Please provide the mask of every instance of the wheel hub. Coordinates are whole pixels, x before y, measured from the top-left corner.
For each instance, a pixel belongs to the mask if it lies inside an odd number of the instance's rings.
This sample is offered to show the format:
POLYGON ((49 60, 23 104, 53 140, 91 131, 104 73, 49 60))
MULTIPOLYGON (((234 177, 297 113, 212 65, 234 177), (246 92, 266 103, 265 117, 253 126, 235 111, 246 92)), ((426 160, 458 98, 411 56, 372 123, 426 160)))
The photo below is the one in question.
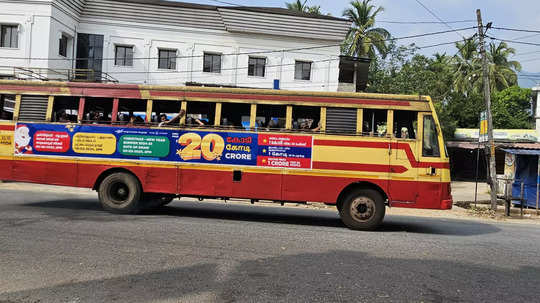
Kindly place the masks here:
POLYGON ((110 193, 112 200, 115 204, 122 204, 126 202, 129 196, 129 189, 125 184, 121 183, 116 183, 111 186, 110 193))
POLYGON ((351 213, 354 220, 364 222, 370 220, 374 216, 375 212, 375 202, 371 199, 367 197, 357 197, 351 204, 351 213))

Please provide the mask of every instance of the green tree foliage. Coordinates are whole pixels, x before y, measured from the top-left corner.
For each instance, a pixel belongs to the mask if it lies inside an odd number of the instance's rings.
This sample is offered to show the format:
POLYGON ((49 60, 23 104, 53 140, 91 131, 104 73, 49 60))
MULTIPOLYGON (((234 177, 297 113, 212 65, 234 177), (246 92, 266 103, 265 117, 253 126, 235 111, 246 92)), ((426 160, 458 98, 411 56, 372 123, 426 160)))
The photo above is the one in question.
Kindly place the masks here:
MULTIPOLYGON (((474 61, 478 59, 474 41, 466 41, 460 45, 460 50, 456 56, 449 56, 445 54, 436 54, 430 57, 418 54, 418 50, 414 45, 402 46, 390 45, 388 54, 385 59, 379 56, 374 59, 371 65, 367 92, 430 95, 435 105, 446 138, 452 138, 456 128, 478 128, 479 113, 485 108, 481 85, 481 72, 474 61), (471 81, 472 78, 479 78, 475 81, 471 81)), ((506 88, 501 84, 500 89, 495 90, 492 97, 494 124, 495 128, 532 128, 531 99, 531 90, 513 86, 506 88)), ((491 65, 507 66, 512 70, 518 67, 513 63, 502 60, 491 65)))
MULTIPOLYGON (((482 93, 483 89, 483 82, 482 73, 483 75, 481 54, 479 52, 479 43, 477 38, 472 38, 456 43, 457 53, 453 58, 454 72, 453 76, 454 80, 452 87, 457 91, 467 95, 477 93, 482 93)), ((516 72, 521 70, 520 62, 508 60, 509 56, 515 54, 515 49, 511 48, 503 41, 498 44, 490 43, 487 51, 488 65, 488 70, 490 82, 490 87, 492 92, 497 92, 512 86, 517 85, 517 76, 516 72)))
POLYGON ((377 53, 384 58, 388 52, 388 40, 391 35, 386 29, 378 27, 374 27, 377 15, 383 11, 383 7, 376 7, 371 4, 371 0, 365 0, 361 1, 355 0, 350 3, 351 7, 343 11, 343 16, 351 20, 353 24, 347 35, 342 47, 342 53, 351 56, 375 58, 377 53))
POLYGON ((320 15, 322 14, 320 8, 320 6, 311 6, 307 5, 307 0, 306 0, 302 2, 301 0, 297 0, 294 2, 285 3, 287 8, 287 9, 305 13, 320 15))
POLYGON ((504 42, 500 42, 498 45, 494 43, 490 43, 489 48, 489 52, 487 53, 489 65, 490 84, 492 91, 497 92, 518 84, 518 79, 516 71, 521 71, 521 64, 518 62, 509 60, 508 57, 515 54, 515 49, 511 48, 504 42))
POLYGON ((512 86, 494 94, 492 100, 492 105, 493 123, 495 128, 525 129, 534 128, 534 123, 531 109, 532 89, 522 88, 516 86, 512 86))

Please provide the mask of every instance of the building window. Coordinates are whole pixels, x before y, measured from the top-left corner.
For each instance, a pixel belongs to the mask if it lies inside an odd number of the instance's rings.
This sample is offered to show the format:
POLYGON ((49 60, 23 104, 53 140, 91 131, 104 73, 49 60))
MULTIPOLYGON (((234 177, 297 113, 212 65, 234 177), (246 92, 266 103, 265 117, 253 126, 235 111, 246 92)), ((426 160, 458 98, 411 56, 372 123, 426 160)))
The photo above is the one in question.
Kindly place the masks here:
POLYGON ((158 68, 161 69, 170 69, 175 70, 176 68, 176 63, 177 51, 175 50, 159 50, 158 53, 158 58, 159 56, 158 63, 158 68))
POLYGON ((249 57, 248 70, 248 75, 250 76, 265 77, 266 58, 261 58, 249 57))
POLYGON ((0 25, 0 47, 13 48, 18 48, 18 26, 16 25, 0 25))
POLYGON ((120 66, 133 66, 133 46, 123 46, 117 45, 115 49, 115 65, 120 66))
POLYGON ((67 54, 69 37, 63 34, 59 40, 59 55, 65 57, 67 57, 67 54))
POLYGON ((204 59, 203 70, 204 72, 213 73, 221 73, 221 54, 216 54, 204 53, 204 59))
POLYGON ((311 78, 311 67, 312 63, 311 62, 301 61, 296 61, 295 66, 295 79, 300 80, 310 80, 311 78))

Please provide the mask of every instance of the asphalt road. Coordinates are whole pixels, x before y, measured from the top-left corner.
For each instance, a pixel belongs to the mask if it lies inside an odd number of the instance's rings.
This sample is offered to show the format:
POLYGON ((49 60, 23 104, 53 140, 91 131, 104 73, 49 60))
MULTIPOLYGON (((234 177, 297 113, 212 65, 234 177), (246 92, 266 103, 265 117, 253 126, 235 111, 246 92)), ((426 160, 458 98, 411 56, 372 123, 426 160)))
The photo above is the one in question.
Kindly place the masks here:
POLYGON ((162 210, 137 216, 118 216, 102 211, 94 195, 0 189, 0 302, 311 302, 538 302, 540 298, 540 225, 496 224, 480 221, 394 216, 387 216, 381 230, 374 232, 356 232, 344 228, 335 211, 295 208, 177 201, 162 210))

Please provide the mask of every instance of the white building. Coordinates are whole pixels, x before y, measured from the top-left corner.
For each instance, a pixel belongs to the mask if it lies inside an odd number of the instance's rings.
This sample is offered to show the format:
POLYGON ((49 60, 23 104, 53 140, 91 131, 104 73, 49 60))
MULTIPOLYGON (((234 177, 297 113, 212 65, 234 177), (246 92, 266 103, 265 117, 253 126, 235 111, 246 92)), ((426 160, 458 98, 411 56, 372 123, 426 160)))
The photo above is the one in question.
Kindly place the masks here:
POLYGON ((532 88, 533 107, 535 115, 536 127, 536 134, 539 141, 540 141, 540 106, 538 106, 538 102, 540 101, 540 85, 537 86, 532 88))
POLYGON ((279 8, 245 7, 222 7, 156 0, 0 0, 0 21, 1 31, 0 54, 0 74, 5 77, 62 79, 89 78, 101 81, 114 79, 124 83, 176 85, 210 85, 265 88, 273 88, 277 81, 281 89, 323 91, 354 90, 350 58, 341 61, 342 82, 352 82, 339 84, 340 62, 340 45, 350 27, 350 21, 333 17, 302 14, 279 8), (87 72, 72 72, 77 69, 92 70, 87 72))

